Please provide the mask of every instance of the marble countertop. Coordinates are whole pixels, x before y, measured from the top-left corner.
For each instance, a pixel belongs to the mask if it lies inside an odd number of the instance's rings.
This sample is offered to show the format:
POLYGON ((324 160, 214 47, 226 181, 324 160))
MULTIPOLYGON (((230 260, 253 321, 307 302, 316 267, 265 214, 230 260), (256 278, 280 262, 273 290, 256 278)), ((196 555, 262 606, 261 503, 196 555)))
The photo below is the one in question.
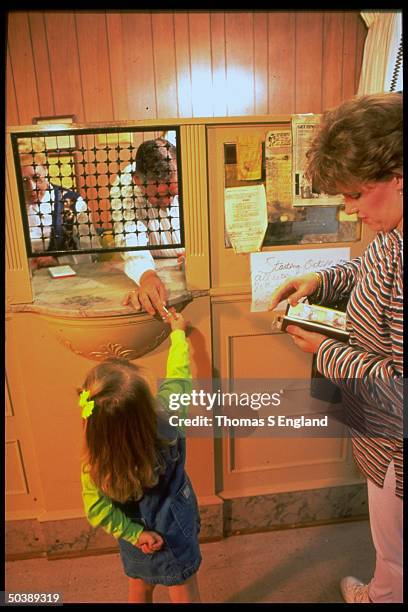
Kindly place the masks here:
MULTIPOLYGON (((123 306, 122 302, 127 293, 135 288, 135 284, 124 274, 124 262, 104 262, 71 265, 77 275, 63 278, 52 278, 47 268, 38 270, 33 273, 32 283, 34 295, 34 303, 14 305, 11 308, 12 312, 31 312, 62 317, 103 317, 127 315, 148 316, 145 311, 138 312, 129 306, 123 306)), ((186 288, 184 271, 175 264, 169 264, 169 260, 157 260, 157 272, 167 288, 168 296, 167 305, 171 306, 189 302, 194 297, 186 288)))

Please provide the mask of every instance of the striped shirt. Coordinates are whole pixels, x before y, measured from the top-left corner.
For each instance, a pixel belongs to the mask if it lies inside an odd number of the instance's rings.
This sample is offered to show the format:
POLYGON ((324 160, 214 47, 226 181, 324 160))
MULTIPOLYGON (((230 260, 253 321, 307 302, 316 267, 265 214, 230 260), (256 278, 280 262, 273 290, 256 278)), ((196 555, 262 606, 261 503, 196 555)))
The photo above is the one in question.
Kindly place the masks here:
POLYGON ((395 229, 388 233, 380 232, 367 248, 362 256, 344 264, 321 271, 322 285, 316 301, 323 304, 349 297, 347 309, 347 328, 350 334, 348 344, 329 339, 322 342, 317 353, 317 366, 319 371, 341 387, 343 400, 352 437, 353 455, 358 465, 367 478, 382 488, 389 463, 394 460, 396 476, 396 496, 403 498, 402 419, 403 343, 403 240, 399 230, 395 229))

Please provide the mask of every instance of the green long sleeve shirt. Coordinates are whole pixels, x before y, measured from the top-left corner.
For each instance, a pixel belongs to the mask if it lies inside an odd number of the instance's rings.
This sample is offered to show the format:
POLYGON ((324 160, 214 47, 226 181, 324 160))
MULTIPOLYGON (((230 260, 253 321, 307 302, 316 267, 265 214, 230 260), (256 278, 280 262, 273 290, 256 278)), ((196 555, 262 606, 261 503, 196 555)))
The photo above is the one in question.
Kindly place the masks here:
MULTIPOLYGON (((132 521, 107 497, 97 488, 82 465, 81 473, 82 495, 86 515, 90 524, 94 527, 101 527, 117 539, 121 538, 135 545, 144 527, 132 521)), ((166 378, 161 385, 158 394, 158 398, 164 409, 168 410, 170 395, 174 393, 190 393, 192 388, 189 349, 185 336, 185 332, 181 330, 175 330, 170 335, 171 344, 167 361, 166 378)))

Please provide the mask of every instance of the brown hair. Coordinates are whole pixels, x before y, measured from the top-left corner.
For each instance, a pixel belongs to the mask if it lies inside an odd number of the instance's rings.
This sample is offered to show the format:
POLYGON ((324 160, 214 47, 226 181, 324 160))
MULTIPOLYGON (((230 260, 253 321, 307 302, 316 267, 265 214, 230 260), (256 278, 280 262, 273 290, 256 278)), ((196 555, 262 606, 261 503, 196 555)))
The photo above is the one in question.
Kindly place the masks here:
POLYGON ((144 489, 154 486, 163 468, 163 460, 159 451, 165 443, 157 437, 157 417, 154 399, 147 384, 136 365, 120 358, 109 358, 93 368, 86 377, 83 388, 91 392, 88 399, 95 401, 92 413, 85 421, 85 467, 96 486, 108 497, 119 502, 124 502, 130 498, 139 499, 143 494, 144 489))
POLYGON ((314 189, 330 194, 339 193, 341 187, 350 187, 372 182, 388 181, 396 174, 402 174, 403 158, 403 101, 401 93, 384 93, 355 97, 324 113, 320 129, 313 141, 307 154, 308 162, 306 173, 308 178, 312 180, 314 189))
POLYGON ((176 147, 166 139, 162 138, 157 138, 152 140, 148 140, 144 142, 138 147, 136 155, 136 170, 141 180, 156 181, 168 181, 172 171, 176 166, 176 147))

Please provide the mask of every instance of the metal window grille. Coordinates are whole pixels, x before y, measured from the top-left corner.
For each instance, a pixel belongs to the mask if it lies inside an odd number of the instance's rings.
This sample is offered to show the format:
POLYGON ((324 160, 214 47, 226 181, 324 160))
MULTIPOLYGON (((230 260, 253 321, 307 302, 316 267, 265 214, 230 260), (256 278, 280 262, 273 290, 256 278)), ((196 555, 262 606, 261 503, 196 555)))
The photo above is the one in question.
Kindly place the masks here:
POLYGON ((152 250, 154 255, 171 257, 184 247, 181 171, 178 128, 163 126, 148 130, 141 128, 123 128, 58 130, 11 134, 21 208, 28 256, 61 255, 67 253, 101 253, 113 251, 125 251, 152 250), (174 132, 173 143, 160 136, 169 131, 174 132))

